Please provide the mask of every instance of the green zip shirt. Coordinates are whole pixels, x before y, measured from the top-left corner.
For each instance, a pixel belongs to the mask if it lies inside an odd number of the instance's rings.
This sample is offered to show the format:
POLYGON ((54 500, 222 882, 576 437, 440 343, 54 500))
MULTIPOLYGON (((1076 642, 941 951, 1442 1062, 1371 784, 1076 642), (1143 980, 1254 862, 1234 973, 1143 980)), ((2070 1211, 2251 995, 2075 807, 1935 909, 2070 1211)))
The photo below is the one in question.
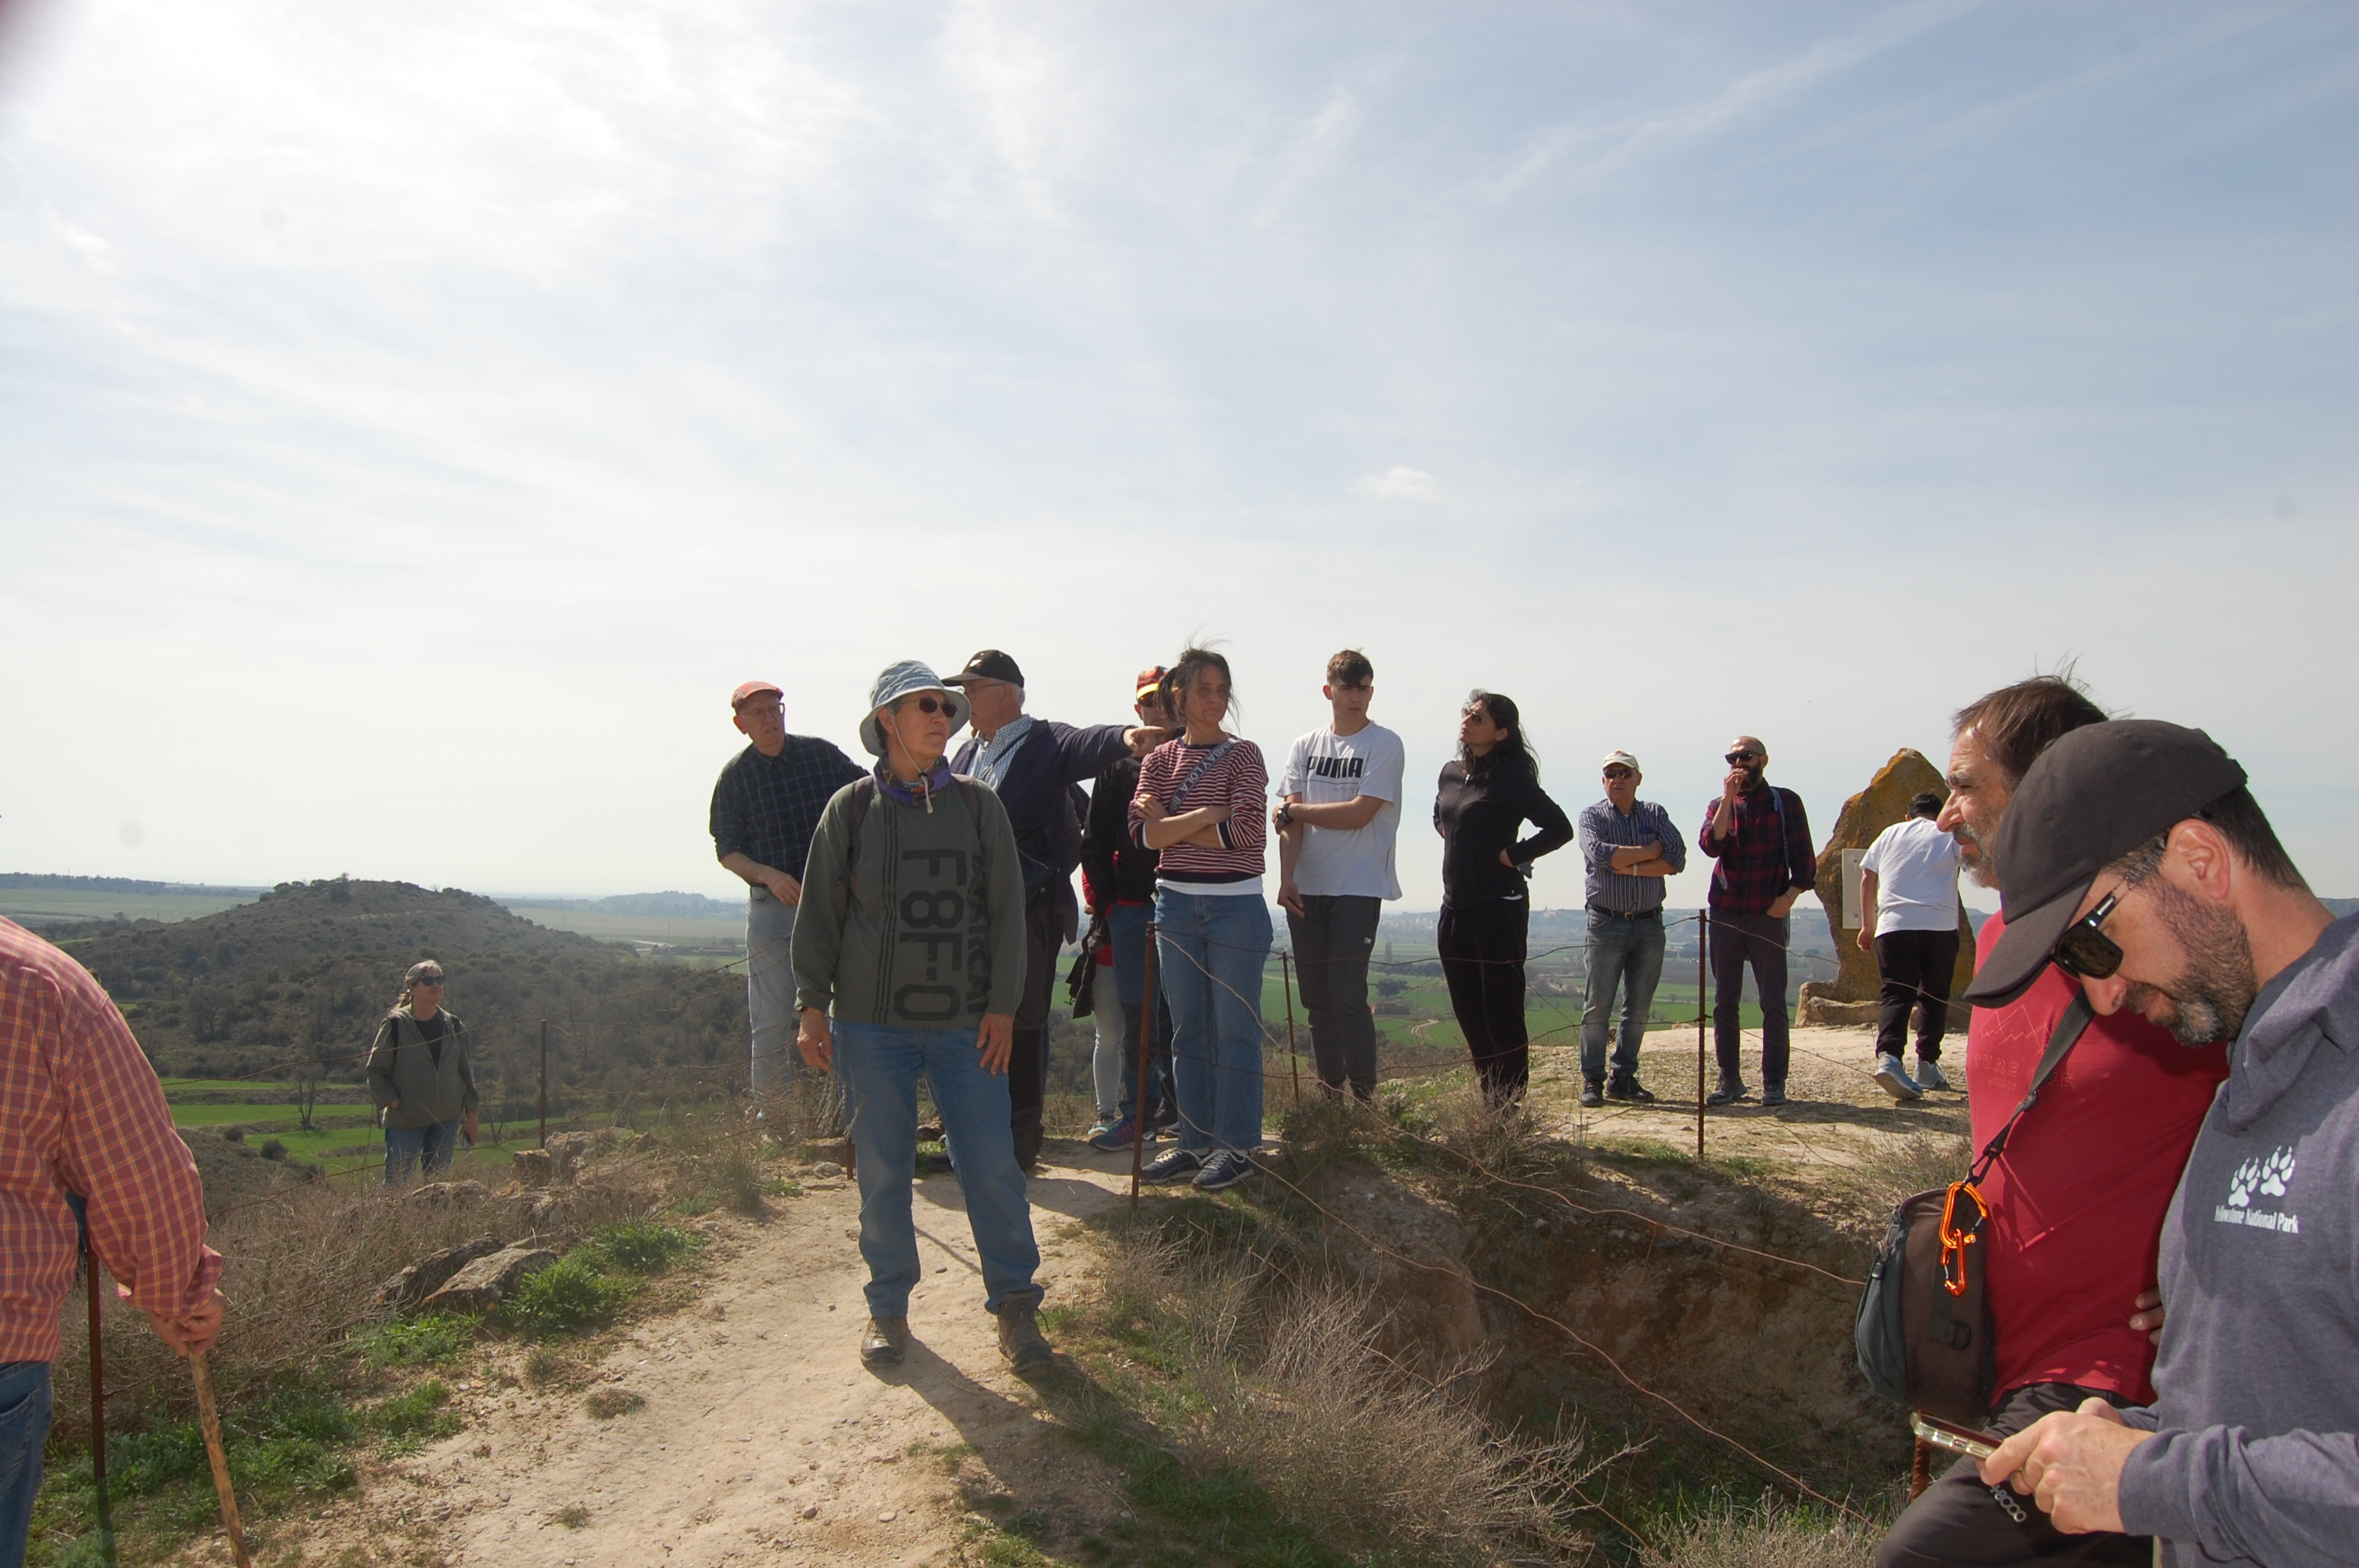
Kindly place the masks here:
POLYGON ((806 867, 791 949, 798 1008, 829 1010, 836 1019, 894 1027, 973 1028, 986 1012, 1013 1016, 1023 996, 1027 960, 1023 884, 1014 834, 1005 807, 992 791, 962 778, 931 807, 899 804, 879 789, 858 831, 857 863, 845 874, 852 845, 851 809, 856 784, 833 795, 821 816, 806 867))

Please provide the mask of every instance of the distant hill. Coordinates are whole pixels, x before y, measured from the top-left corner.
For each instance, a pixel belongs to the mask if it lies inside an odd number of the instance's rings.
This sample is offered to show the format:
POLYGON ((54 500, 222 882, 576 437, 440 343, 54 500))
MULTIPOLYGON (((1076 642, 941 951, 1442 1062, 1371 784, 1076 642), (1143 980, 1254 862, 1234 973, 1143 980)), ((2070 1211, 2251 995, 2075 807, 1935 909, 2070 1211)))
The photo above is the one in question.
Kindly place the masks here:
POLYGON ((254 903, 177 924, 114 919, 49 927, 43 933, 91 969, 116 1000, 158 1068, 172 1076, 278 1077, 320 1062, 337 1078, 354 1079, 377 1022, 396 1000, 404 969, 421 957, 439 959, 451 979, 447 1005, 477 1034, 484 1091, 529 1099, 537 1087, 539 1018, 552 1018, 551 1083, 559 1091, 618 1098, 711 1093, 745 1071, 745 981, 734 970, 701 971, 642 960, 626 948, 538 925, 477 894, 397 882, 338 881, 281 884, 254 903))
POLYGON ((54 890, 145 895, 189 893, 250 897, 266 890, 256 886, 226 886, 143 881, 119 878, 71 876, 26 873, 0 873, 0 890, 54 890))
POLYGON ((497 902, 509 908, 561 909, 594 913, 697 919, 724 919, 742 923, 745 916, 745 902, 718 900, 700 894, 669 891, 609 896, 596 899, 563 899, 517 895, 501 897, 497 902))

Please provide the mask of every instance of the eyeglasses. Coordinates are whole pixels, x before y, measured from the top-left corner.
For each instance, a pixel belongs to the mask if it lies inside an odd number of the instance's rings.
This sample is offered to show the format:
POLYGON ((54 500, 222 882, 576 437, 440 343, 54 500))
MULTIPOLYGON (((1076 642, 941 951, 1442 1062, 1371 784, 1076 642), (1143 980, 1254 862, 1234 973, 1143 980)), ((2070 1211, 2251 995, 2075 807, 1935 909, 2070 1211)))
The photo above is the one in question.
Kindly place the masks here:
POLYGON ((1737 750, 1724 754, 1723 762, 1731 765, 1738 765, 1745 762, 1762 759, 1765 753, 1749 750, 1737 750))
POLYGON ((2107 979, 2116 973, 2124 958, 2123 949, 2099 929, 2118 905, 2118 890, 2106 895, 2088 914, 2066 928, 2050 957, 2057 967, 2071 976, 2096 980, 2107 979))
POLYGON ((438 975, 420 976, 412 982, 412 986, 424 986, 441 987, 444 983, 444 977, 438 975))
POLYGON ((955 719, 958 710, 955 699, 948 698, 939 698, 930 695, 921 695, 914 698, 916 707, 922 714, 930 715, 940 712, 955 719))
POLYGON ((1636 776, 1635 771, 1626 767, 1616 766, 1605 769, 1603 776, 1609 781, 1620 781, 1636 776))

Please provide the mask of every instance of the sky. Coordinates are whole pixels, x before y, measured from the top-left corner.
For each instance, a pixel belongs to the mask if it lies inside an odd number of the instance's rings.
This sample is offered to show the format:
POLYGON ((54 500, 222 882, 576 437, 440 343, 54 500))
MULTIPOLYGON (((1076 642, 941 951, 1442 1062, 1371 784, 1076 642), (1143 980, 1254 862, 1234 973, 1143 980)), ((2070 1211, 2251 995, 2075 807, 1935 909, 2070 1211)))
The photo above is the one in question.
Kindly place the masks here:
MULTIPOLYGON (((1587 804, 1607 749, 1640 756, 1647 795, 1699 824, 1734 733, 1759 734, 1820 831, 1898 748, 1946 755, 1949 713, 1984 690, 2069 660, 2108 709, 2204 726, 2235 754, 2318 892, 2359 894, 2354 527, 2359 495, 2359 12, 2343 4, 1494 5, 453 4, 339 8, 278 0, 15 0, 0 22, 0 870, 257 884, 342 873, 507 892, 736 892, 704 832, 712 776, 737 748, 726 694, 751 676, 785 687, 789 727, 846 748, 880 667, 1004 647, 1023 664, 1035 714, 1081 724, 1125 718, 1132 673, 1210 637, 1233 659, 1242 732, 1273 756, 1320 721, 1326 655, 1358 646, 1378 672, 1374 717, 1405 738, 1404 908, 1439 903, 1439 841, 1422 827, 1470 688, 1515 696, 1556 799, 1587 804)), ((1571 854, 1539 864, 1538 904, 1582 901, 1571 854)))

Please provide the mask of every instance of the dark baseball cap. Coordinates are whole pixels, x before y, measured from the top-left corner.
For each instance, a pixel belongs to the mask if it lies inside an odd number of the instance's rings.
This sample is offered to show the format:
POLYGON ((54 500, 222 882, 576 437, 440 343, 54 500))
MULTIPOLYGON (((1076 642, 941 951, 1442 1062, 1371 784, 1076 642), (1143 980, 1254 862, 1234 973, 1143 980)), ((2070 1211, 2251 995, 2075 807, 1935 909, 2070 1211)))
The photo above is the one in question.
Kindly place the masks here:
POLYGON ((976 679, 998 680, 1019 687, 1024 685, 1022 672, 1015 660, 1004 652, 995 649, 986 649, 974 654, 958 673, 943 678, 945 686, 959 687, 976 679))
POLYGON ((2006 929, 1963 996, 1976 1006, 2000 1007, 2015 1000, 2037 979, 2088 892, 2108 865, 2246 784, 2245 771, 2202 731, 2157 720, 2123 719, 2091 725, 2061 736, 2037 760, 2013 795, 1992 845, 2000 874, 2006 929))

